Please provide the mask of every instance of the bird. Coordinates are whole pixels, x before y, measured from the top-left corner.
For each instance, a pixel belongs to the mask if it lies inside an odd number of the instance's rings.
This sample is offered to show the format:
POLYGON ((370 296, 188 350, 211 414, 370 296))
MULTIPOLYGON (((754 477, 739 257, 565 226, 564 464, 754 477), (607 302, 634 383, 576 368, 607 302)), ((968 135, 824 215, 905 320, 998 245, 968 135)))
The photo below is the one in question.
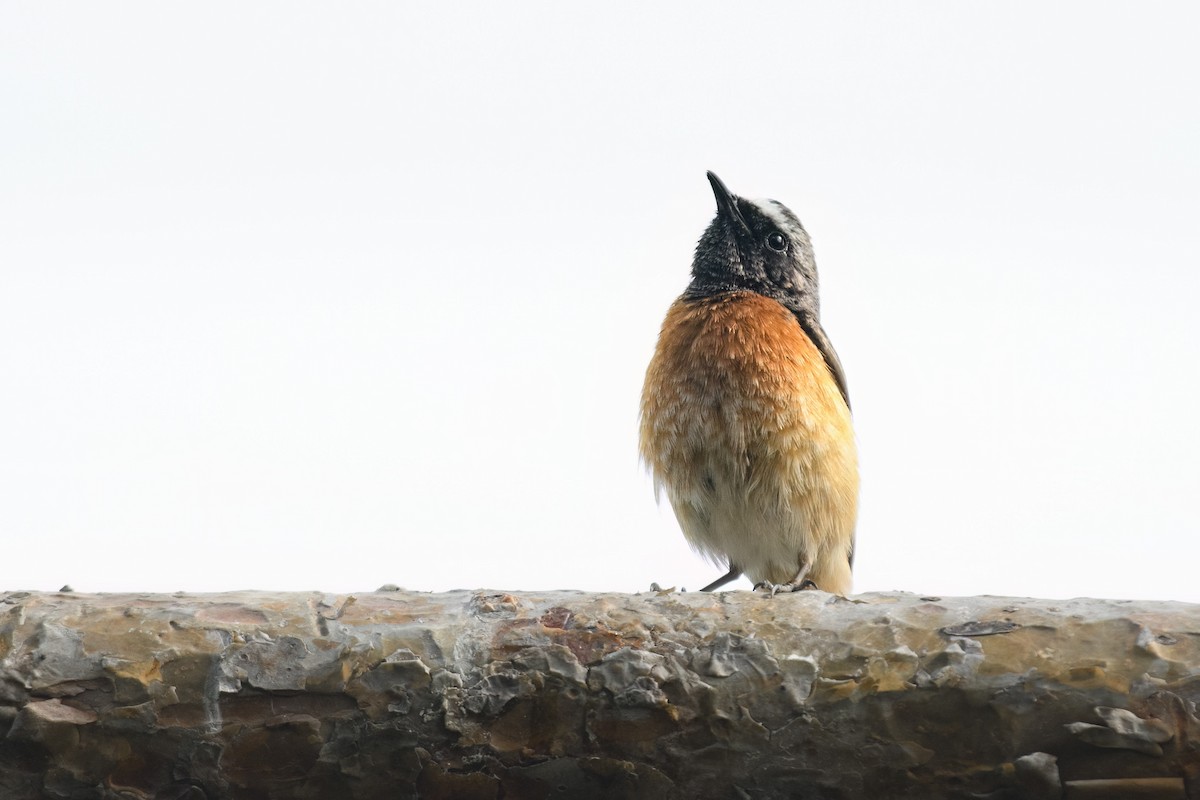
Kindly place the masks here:
POLYGON ((810 237, 793 211, 775 200, 749 200, 733 194, 713 172, 708 173, 718 212, 695 246, 690 283, 666 313, 644 381, 640 404, 639 451, 653 478, 656 499, 665 493, 691 548, 729 571, 700 591, 713 591, 744 575, 771 594, 813 588, 844 596, 851 591, 859 489, 858 457, 846 379, 841 362, 821 324, 817 272, 810 237))

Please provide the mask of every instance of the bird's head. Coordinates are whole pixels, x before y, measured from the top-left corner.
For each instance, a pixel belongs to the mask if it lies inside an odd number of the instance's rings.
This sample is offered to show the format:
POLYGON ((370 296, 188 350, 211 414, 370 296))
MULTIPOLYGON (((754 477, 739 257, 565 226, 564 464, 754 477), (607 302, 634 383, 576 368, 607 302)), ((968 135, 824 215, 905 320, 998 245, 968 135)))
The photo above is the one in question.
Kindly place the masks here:
POLYGON ((816 313, 818 305, 818 277, 809 236, 796 216, 785 205, 773 200, 750 200, 734 195, 714 173, 707 172, 717 203, 717 215, 699 241, 694 256, 692 290, 703 294, 742 289, 756 292, 793 305, 799 301, 816 313))

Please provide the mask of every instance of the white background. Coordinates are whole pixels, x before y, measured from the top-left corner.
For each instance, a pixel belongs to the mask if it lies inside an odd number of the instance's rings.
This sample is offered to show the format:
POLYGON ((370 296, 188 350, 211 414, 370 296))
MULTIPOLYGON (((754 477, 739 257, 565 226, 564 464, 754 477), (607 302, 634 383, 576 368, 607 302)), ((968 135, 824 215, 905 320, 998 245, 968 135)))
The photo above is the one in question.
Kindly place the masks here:
POLYGON ((716 210, 704 171, 714 169, 737 194, 783 200, 811 231, 822 276, 823 319, 849 374, 864 473, 855 589, 1061 597, 1083 595, 1200 601, 1198 557, 1200 212, 1200 16, 1194 3, 609 4, 3 3, 0 25, 0 589, 365 591, 390 581, 420 591, 456 588, 645 590, 651 582, 696 588, 722 572, 688 551, 668 506, 658 508, 636 454, 637 395, 663 312, 686 283, 693 245, 716 210))

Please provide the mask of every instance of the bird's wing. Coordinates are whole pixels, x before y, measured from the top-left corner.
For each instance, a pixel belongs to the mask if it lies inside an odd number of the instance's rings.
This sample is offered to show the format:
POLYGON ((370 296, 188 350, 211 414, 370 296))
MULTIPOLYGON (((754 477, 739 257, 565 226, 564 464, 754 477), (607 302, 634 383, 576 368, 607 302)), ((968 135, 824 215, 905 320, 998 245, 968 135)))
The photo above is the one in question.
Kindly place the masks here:
POLYGON ((846 379, 841 363, 828 337, 816 317, 811 314, 801 311, 793 311, 803 330, 820 351, 829 370, 848 408, 850 404, 846 379))
MULTIPOLYGON (((822 354, 825 362, 849 410, 850 407, 846 378, 840 361, 828 337, 816 317, 808 313, 793 311, 795 316, 806 334, 822 354)), ((852 536, 848 558, 851 569, 853 568, 856 543, 856 536, 852 536)))

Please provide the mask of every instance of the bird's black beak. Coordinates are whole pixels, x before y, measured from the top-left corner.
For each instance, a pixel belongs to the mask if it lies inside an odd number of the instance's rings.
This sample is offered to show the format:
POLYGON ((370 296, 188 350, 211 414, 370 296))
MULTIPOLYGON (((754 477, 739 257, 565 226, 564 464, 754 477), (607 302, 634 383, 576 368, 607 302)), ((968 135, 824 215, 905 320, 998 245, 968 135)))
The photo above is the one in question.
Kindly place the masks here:
POLYGON ((717 204, 719 215, 727 217, 735 224, 748 231, 748 226, 737 205, 737 198, 728 189, 718 176, 709 170, 706 175, 712 187, 717 204))

